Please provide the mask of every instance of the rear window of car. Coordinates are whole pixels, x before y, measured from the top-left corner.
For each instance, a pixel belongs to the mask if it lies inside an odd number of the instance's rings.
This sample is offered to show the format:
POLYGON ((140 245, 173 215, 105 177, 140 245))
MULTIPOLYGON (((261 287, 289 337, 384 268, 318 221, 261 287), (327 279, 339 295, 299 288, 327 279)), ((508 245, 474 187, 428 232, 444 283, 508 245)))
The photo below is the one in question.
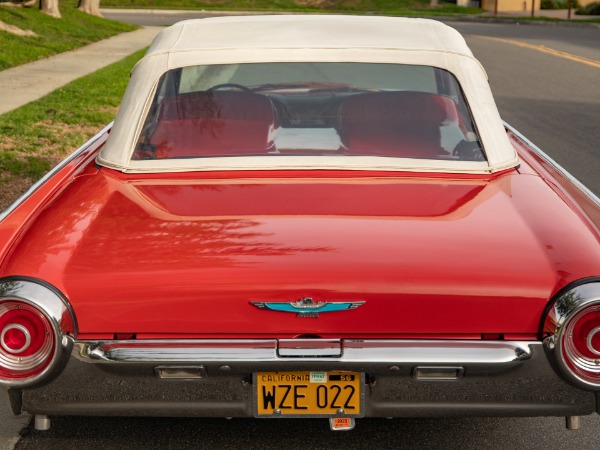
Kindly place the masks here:
POLYGON ((405 158, 486 161, 467 103, 454 76, 445 70, 427 66, 359 63, 263 63, 196 66, 170 70, 161 77, 133 154, 133 160, 217 157, 304 155, 383 156, 405 158))

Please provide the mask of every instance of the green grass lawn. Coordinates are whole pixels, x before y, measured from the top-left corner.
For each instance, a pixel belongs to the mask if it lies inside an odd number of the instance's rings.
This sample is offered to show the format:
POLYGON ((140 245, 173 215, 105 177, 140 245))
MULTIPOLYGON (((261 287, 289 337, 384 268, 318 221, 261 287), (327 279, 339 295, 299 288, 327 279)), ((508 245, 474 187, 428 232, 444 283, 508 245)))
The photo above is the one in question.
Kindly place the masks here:
POLYGON ((60 0, 60 7, 62 19, 57 19, 42 13, 36 8, 18 8, 6 6, 0 3, 0 21, 16 26, 22 29, 34 31, 40 37, 20 37, 7 32, 0 31, 0 71, 5 69, 79 47, 114 35, 122 32, 134 30, 139 27, 128 24, 107 20, 82 13, 76 9, 77 0, 60 0))
POLYGON ((100 129, 113 120, 129 79, 129 74, 133 66, 143 55, 144 49, 121 61, 75 81, 34 102, 0 116, 0 197, 0 211, 55 165, 97 133, 100 129))
POLYGON ((248 11, 279 11, 302 12, 335 12, 359 14, 364 13, 410 15, 463 14, 470 14, 483 12, 479 9, 458 7, 454 4, 440 2, 438 7, 429 7, 429 0, 203 0, 102 0, 101 7, 129 8, 178 9, 233 10, 248 11))

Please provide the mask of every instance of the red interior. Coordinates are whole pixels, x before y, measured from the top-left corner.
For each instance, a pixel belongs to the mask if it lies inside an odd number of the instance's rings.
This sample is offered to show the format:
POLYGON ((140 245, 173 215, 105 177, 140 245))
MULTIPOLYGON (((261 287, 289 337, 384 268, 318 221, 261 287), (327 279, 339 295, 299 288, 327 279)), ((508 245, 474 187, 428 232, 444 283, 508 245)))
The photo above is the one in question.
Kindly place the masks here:
POLYGON ((156 159, 184 157, 241 155, 248 154, 265 154, 273 145, 271 134, 275 121, 274 109, 268 97, 248 92, 230 92, 209 91, 192 93, 164 99, 161 106, 156 128, 149 142, 156 146, 156 159))
MULTIPOLYGON (((242 91, 208 91, 183 94, 165 98, 161 103, 155 127, 147 143, 152 146, 152 157, 157 159, 214 156, 265 155, 274 149, 274 137, 278 125, 276 108, 268 96, 242 91)), ((349 96, 341 102, 337 123, 332 125, 337 127, 346 153, 353 155, 361 155, 432 158, 448 154, 440 145, 440 126, 451 123, 461 126, 455 104, 451 98, 430 93, 407 91, 365 93, 349 96)), ((148 150, 140 150, 139 156, 148 150)))
POLYGON ((444 121, 457 121, 456 108, 438 95, 423 92, 400 91, 396 92, 381 92, 367 93, 347 98, 342 105, 341 116, 341 135, 342 141, 350 154, 427 158, 447 154, 440 146, 440 127, 444 121))

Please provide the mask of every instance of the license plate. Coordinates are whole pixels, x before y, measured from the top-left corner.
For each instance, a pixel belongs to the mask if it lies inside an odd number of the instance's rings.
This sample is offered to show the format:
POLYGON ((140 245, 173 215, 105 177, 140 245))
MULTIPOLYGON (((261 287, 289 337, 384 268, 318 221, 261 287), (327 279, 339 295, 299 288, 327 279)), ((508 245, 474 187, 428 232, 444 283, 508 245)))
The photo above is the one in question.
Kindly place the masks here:
POLYGON ((357 416, 361 414, 363 399, 362 391, 363 379, 363 374, 356 372, 333 371, 327 372, 307 371, 297 372, 260 372, 254 374, 255 398, 255 411, 257 416, 276 416, 329 417, 342 414, 349 416, 357 416))

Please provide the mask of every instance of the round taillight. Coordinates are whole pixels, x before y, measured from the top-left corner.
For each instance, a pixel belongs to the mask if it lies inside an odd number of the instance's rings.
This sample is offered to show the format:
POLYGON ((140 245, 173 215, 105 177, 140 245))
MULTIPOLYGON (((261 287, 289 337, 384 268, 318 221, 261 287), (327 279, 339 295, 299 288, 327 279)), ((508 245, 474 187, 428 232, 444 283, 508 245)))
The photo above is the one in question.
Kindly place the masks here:
POLYGON ((580 310, 569 319, 562 330, 560 343, 565 364, 577 377, 586 382, 596 385, 600 385, 600 305, 596 304, 580 310))
POLYGON ((30 304, 18 301, 8 301, 0 303, 0 379, 20 379, 33 376, 43 371, 51 362, 55 350, 55 338, 51 324, 45 314, 30 304))
POLYGON ((22 325, 14 324, 8 324, 2 331, 0 335, 0 344, 8 353, 20 353, 26 350, 31 345, 31 335, 28 329, 22 325))

